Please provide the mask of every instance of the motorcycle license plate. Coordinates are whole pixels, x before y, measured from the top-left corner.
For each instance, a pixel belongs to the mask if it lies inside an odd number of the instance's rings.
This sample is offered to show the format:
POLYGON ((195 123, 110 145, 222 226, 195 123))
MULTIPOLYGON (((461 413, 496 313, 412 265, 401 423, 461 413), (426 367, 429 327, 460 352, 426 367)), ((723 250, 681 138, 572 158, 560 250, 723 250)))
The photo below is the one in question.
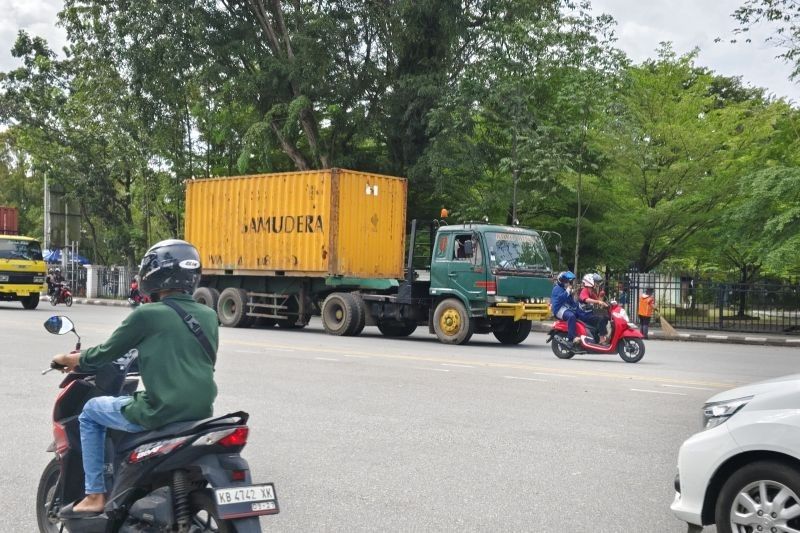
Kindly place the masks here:
POLYGON ((227 519, 240 517, 275 514, 279 513, 279 508, 273 483, 265 483, 253 485, 214 489, 215 498, 220 518, 227 519))

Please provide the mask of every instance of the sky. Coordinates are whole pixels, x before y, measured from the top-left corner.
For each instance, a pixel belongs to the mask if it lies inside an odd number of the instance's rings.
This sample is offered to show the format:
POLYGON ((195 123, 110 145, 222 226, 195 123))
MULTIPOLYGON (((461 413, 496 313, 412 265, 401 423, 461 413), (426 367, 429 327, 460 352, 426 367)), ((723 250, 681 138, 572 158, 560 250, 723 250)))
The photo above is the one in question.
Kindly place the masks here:
MULTIPOLYGON (((592 0, 595 12, 611 14, 617 21, 618 46, 636 63, 653 56, 660 41, 672 41, 676 52, 685 53, 698 46, 701 50, 697 63, 726 76, 741 76, 746 84, 762 87, 775 96, 785 97, 800 106, 800 82, 789 82, 790 67, 775 57, 779 51, 762 42, 769 33, 767 26, 752 33, 753 43, 727 43, 736 25, 730 15, 744 0, 592 0), (714 43, 716 37, 721 37, 724 42, 714 43)), ((0 71, 6 71, 18 65, 9 53, 19 29, 26 29, 29 33, 46 38, 54 50, 60 51, 66 41, 64 31, 56 26, 56 15, 62 4, 62 0, 0 0, 0 71)))

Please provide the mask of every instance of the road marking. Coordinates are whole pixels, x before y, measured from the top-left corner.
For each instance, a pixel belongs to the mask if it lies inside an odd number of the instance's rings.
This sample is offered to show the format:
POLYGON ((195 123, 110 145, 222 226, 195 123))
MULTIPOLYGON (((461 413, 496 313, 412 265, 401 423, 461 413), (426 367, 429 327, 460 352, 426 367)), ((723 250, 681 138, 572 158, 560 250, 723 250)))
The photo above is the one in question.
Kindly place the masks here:
POLYGON ((358 358, 365 359, 369 357, 365 355, 364 355, 342 354, 345 356, 343 357, 358 358))
POLYGON ((632 388, 631 391, 641 392, 646 393, 663 394, 670 395, 674 395, 687 396, 687 394, 683 393, 670 392, 664 391, 658 391, 652 390, 638 389, 632 388))
POLYGON ((786 342, 789 343, 800 343, 800 339, 786 339, 786 342))
POLYGON ((450 372, 450 370, 449 369, 445 369, 426 367, 413 367, 414 369, 431 371, 444 372, 450 372))
POLYGON ((328 361, 338 362, 339 360, 340 359, 333 358, 319 357, 315 357, 315 360, 328 361))
POLYGON ((710 334, 706 335, 706 338, 713 339, 717 339, 724 340, 728 339, 728 336, 726 335, 713 335, 710 334))
MULTIPOLYGON (((590 377, 605 378, 621 380, 633 380, 654 383, 668 383, 684 385, 701 386, 730 389, 739 384, 735 382, 720 382, 700 380, 681 379, 653 376, 644 376, 628 373, 586 370, 566 370, 567 364, 560 364, 558 368, 549 367, 518 363, 506 363, 484 362, 461 359, 454 353, 445 357, 423 356, 412 354, 392 353, 361 352, 350 350, 311 348, 301 350, 306 352, 345 355, 361 355, 366 357, 441 364, 446 363, 458 362, 482 368, 494 368, 538 373, 547 376, 590 377)), ((226 340, 225 345, 251 346, 263 348, 289 348, 297 350, 296 345, 269 345, 262 342, 252 342, 236 340, 226 340)))
POLYGON ((447 363, 441 363, 442 366, 446 366, 462 368, 474 368, 474 366, 470 365, 459 364, 447 363))
POLYGON ((532 378, 513 376, 502 376, 506 379, 521 380, 527 381, 544 382, 550 382, 547 380, 535 378, 532 378))
POLYGON ((551 372, 533 372, 533 374, 538 375, 554 376, 559 377, 573 378, 578 376, 572 375, 555 373, 551 372))
POLYGON ((698 390, 709 391, 713 391, 716 389, 701 387, 687 386, 679 385, 663 384, 660 386, 665 387, 675 388, 686 389, 698 390))
POLYGON ((764 342, 768 339, 765 337, 747 337, 747 335, 744 339, 746 340, 744 341, 764 342))
POLYGON ((267 353, 263 351, 249 350, 235 350, 236 353, 240 353, 257 354, 264 354, 267 353))
POLYGON ((285 352, 295 352, 298 351, 294 349, 284 348, 270 347, 270 350, 274 351, 285 352))

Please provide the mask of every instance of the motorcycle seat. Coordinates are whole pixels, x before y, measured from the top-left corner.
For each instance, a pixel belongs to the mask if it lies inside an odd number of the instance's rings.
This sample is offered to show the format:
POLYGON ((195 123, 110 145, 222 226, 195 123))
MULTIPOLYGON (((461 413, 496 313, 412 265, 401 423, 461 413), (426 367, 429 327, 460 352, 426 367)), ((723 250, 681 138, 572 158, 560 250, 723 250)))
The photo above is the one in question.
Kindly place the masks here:
POLYGON ((136 433, 127 433, 116 446, 116 450, 127 451, 146 443, 188 435, 217 427, 246 424, 249 415, 242 411, 221 416, 198 420, 184 421, 172 423, 153 430, 136 433))

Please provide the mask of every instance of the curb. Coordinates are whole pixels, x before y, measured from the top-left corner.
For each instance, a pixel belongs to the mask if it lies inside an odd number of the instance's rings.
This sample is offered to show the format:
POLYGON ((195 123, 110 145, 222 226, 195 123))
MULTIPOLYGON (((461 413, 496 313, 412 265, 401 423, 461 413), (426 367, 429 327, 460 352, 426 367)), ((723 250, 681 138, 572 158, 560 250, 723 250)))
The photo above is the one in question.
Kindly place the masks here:
MULTIPOLYGON (((793 338, 789 337, 761 336, 757 334, 744 334, 740 333, 726 334, 715 332, 704 333, 706 332, 678 333, 678 336, 672 336, 666 335, 661 329, 654 329, 649 332, 649 340, 688 342, 699 342, 733 344, 760 345, 794 347, 800 348, 800 337, 793 338)), ((533 331, 542 332, 549 332, 551 325, 549 322, 533 322, 533 331)))
MULTIPOLYGON (((650 331, 650 340, 688 342, 701 342, 731 344, 760 345, 795 347, 800 348, 800 337, 790 338, 791 337, 762 336, 755 334, 724 334, 717 332, 701 332, 679 333, 677 337, 667 335, 658 328, 650 331)), ((78 304, 123 307, 129 307, 127 300, 73 298, 73 302, 78 304)), ((532 331, 548 333, 550 329, 551 322, 533 322, 532 331)), ((49 300, 48 296, 42 296, 42 300, 49 300)))

